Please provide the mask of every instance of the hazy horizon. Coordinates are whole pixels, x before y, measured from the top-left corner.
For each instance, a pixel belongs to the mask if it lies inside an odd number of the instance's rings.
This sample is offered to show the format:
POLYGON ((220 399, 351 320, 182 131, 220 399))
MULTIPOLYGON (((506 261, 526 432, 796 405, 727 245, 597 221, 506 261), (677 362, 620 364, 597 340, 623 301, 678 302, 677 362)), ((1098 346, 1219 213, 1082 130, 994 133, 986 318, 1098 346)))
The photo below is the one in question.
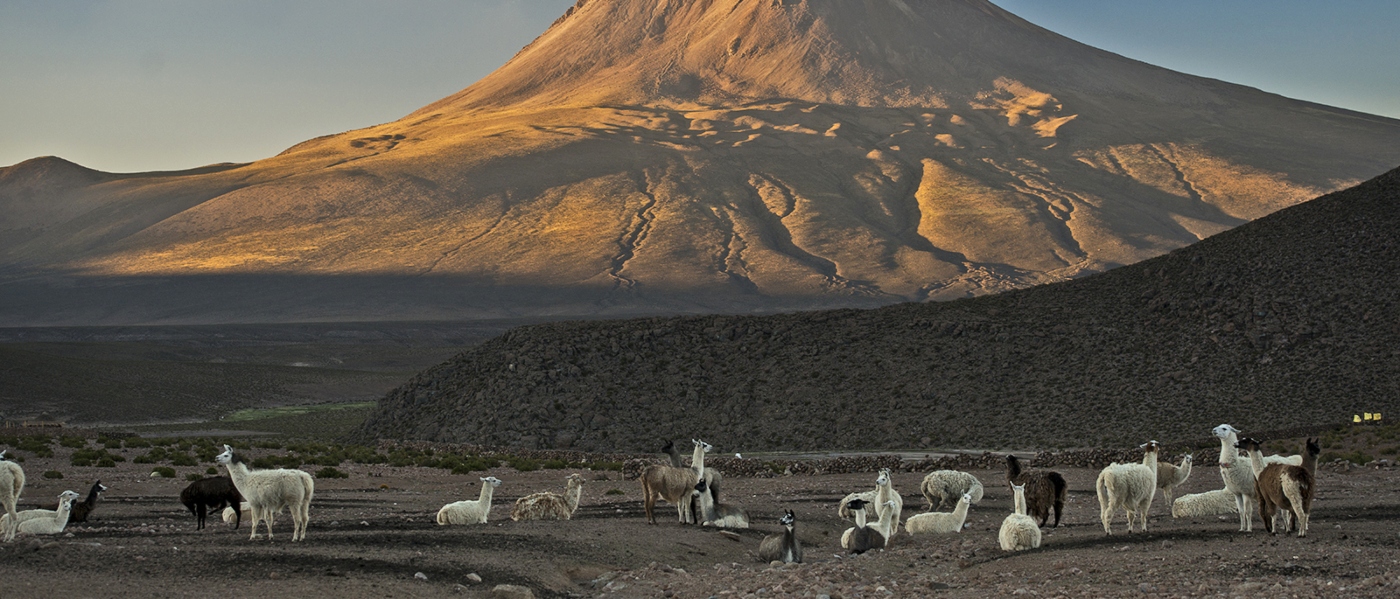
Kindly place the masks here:
MULTIPOLYGON (((9 93, 0 97, 0 115, 9 130, 0 146, 0 166, 50 154, 104 171, 174 170, 221 162, 246 162, 268 157, 306 139, 391 121, 464 88, 497 68, 549 26, 574 0, 484 0, 469 3, 429 0, 389 4, 366 1, 285 3, 262 0, 242 3, 130 1, 6 4, 0 9, 0 79, 9 93)), ((1250 86, 1299 99, 1400 119, 1400 78, 1375 76, 1400 72, 1400 49, 1388 25, 1400 20, 1400 4, 1375 1, 1323 4, 1294 1, 1217 3, 1196 0, 1163 6, 1089 0, 999 0, 995 3, 1037 24, 1087 44, 1162 67, 1250 86)))

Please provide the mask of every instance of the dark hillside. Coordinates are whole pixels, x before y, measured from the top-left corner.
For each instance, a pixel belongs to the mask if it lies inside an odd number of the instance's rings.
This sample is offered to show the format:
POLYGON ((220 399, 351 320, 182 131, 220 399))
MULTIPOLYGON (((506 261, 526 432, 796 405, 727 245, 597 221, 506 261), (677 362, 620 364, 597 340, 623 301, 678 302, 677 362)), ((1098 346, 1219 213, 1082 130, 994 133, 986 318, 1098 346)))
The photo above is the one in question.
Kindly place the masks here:
POLYGON ((419 375, 384 398, 361 432, 364 436, 599 450, 650 450, 659 438, 700 436, 724 449, 758 449, 1089 446, 1196 437, 1220 421, 1255 430, 1334 422, 1361 411, 1395 412, 1400 400, 1400 175, 1398 169, 1355 187, 1288 209, 1155 259, 1087 278, 971 300, 759 317, 714 316, 549 324, 518 328, 419 375))

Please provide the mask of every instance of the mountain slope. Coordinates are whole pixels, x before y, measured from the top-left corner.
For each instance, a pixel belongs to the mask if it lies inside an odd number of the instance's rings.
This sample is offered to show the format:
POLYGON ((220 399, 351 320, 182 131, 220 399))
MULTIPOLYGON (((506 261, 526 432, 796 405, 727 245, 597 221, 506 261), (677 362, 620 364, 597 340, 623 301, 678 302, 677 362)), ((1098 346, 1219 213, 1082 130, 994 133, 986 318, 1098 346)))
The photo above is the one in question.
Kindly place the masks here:
POLYGON ((749 450, 1098 446, 1137 444, 1147 439, 1195 438, 1222 421, 1250 431, 1343 422, 1353 413, 1397 410, 1400 387, 1400 320, 1394 284, 1400 277, 1400 173, 1398 169, 1354 188, 1296 206, 1155 259, 1083 279, 962 301, 755 317, 709 316, 547 324, 519 328, 419 375, 380 401, 361 436, 597 450, 648 450, 655 439, 699 434, 725 447, 749 450))
POLYGON ((175 173, 111 175, 40 159, 0 170, 0 234, 0 307, 9 324, 414 319, 784 310, 965 297, 1060 280, 1146 259, 1400 165, 1400 123, 1160 69, 1079 44, 1022 20, 982 0, 595 0, 582 2, 502 68, 470 87, 393 123, 311 140, 268 160, 175 173))

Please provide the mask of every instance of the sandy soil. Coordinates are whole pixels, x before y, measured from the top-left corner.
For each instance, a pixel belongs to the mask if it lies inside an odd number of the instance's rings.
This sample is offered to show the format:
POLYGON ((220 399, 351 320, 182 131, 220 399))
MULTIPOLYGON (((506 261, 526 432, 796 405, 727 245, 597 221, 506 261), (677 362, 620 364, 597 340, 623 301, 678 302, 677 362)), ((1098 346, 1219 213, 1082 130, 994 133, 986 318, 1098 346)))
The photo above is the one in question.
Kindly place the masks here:
MULTIPOLYGON (((873 486, 873 473, 726 480, 725 497, 747 509, 756 528, 739 532, 736 540, 713 530, 679 526, 670 507, 664 506, 657 527, 644 523, 638 484, 612 472, 588 472, 581 508, 572 522, 513 523, 507 517, 515 498, 537 490, 562 490, 565 470, 489 472, 502 479, 488 526, 438 527, 432 517, 442 503, 478 495, 477 476, 460 476, 429 469, 349 465, 349 479, 319 480, 307 542, 290 543, 290 521, 284 514, 271 541, 249 541, 247 525, 235 532, 218 523, 201 532, 176 498, 185 480, 148 478, 146 468, 125 462, 116 469, 72 468, 64 480, 46 480, 37 474, 50 467, 68 466, 63 455, 24 463, 30 479, 22 503, 34 503, 70 487, 83 493, 97 475, 111 488, 88 524, 76 524, 58 538, 24 538, 0 546, 0 577, 3 597, 97 596, 173 597, 214 591, 225 597, 306 596, 383 597, 487 596, 496 584, 526 585, 539 596, 700 597, 884 597, 1021 595, 1040 596, 1393 596, 1400 584, 1400 470, 1325 471, 1308 538, 1237 533, 1235 516, 1173 521, 1159 497, 1147 535, 1124 535, 1121 517, 1111 538, 1101 533, 1091 469, 1062 469, 1072 487, 1063 525, 1045 531, 1043 548, 1013 555, 998 550, 995 533, 1011 505, 999 471, 975 471, 987 486, 986 497, 969 513, 970 528, 957 535, 911 537, 900 532, 886 551, 855 557, 843 556, 838 538, 848 524, 835 517, 835 504, 844 493, 873 486), (807 563, 781 566, 757 563, 754 556, 762 535, 779 530, 775 520, 783 508, 795 509, 807 563)), ((904 490, 905 518, 923 509, 918 473, 898 473, 895 488, 904 490)), ((1221 486, 1214 469, 1200 469, 1181 492, 1197 492, 1221 486)))

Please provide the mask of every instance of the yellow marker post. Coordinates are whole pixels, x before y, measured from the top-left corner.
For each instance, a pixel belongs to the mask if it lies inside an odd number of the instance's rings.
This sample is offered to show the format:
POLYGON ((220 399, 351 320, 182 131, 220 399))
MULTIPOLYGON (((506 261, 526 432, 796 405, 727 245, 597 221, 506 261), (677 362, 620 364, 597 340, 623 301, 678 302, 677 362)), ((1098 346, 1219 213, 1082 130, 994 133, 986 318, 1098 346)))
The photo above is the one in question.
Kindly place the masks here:
POLYGON ((1353 423, 1361 423, 1362 421, 1360 415, 1355 415, 1354 413, 1353 419, 1353 423))
POLYGON ((1372 413, 1363 413, 1363 420, 1365 421, 1369 421, 1373 420, 1372 413))

